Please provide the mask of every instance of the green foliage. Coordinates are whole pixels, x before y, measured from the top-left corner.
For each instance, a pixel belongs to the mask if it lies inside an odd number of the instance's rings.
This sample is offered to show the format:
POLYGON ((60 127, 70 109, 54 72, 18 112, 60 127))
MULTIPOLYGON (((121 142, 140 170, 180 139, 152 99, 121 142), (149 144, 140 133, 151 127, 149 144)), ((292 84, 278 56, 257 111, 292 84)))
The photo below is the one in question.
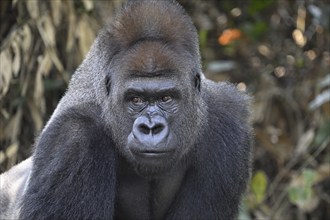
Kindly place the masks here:
POLYGON ((314 140, 314 142, 315 146, 320 146, 328 137, 329 139, 330 129, 330 119, 328 119, 324 121, 321 125, 316 134, 316 136, 314 140))
POLYGON ((249 4, 248 13, 249 15, 253 16, 257 13, 271 6, 274 2, 274 0, 251 0, 251 3, 249 4))
POLYGON ((243 32, 251 39, 255 40, 256 41, 265 34, 268 29, 268 26, 266 22, 264 21, 259 20, 259 21, 252 23, 245 23, 242 28, 243 32))
POLYGON ((202 49, 206 48, 208 37, 207 39, 208 35, 208 31, 206 30, 199 30, 199 38, 200 48, 202 49))
POLYGON ((314 170, 308 169, 304 169, 301 176, 300 177, 294 185, 289 187, 288 190, 288 194, 290 201, 300 207, 306 207, 310 203, 313 198, 314 194, 313 188, 312 187, 316 180, 316 173, 314 170))
POLYGON ((266 196, 267 182, 267 177, 265 173, 265 172, 260 170, 260 171, 255 172, 255 173, 253 176, 251 183, 251 190, 255 198, 255 202, 257 206, 259 204, 264 200, 266 196))

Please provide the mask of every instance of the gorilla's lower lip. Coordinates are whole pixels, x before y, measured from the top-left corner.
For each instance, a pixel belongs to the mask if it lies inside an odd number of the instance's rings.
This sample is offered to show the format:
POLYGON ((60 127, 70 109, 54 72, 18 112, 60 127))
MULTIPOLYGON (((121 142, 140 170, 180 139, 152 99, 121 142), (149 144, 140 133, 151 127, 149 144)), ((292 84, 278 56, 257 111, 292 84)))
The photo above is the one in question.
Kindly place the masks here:
POLYGON ((149 158, 157 158, 166 157, 172 153, 172 151, 142 151, 140 152, 136 152, 137 155, 142 157, 149 158))

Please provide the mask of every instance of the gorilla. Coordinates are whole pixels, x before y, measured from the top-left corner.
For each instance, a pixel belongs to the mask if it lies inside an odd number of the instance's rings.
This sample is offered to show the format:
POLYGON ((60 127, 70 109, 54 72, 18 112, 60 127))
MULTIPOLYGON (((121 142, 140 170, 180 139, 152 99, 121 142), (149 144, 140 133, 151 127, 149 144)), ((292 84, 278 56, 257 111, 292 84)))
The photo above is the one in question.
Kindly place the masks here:
POLYGON ((1 176, 0 205, 0 218, 7 219, 202 219, 234 219, 237 215, 241 198, 245 191, 250 175, 252 131, 249 121, 249 96, 236 90, 234 85, 227 83, 215 83, 205 78, 201 69, 197 32, 190 18, 181 6, 173 0, 132 0, 127 2, 114 18, 99 34, 86 58, 72 77, 67 91, 37 140, 33 154, 30 158, 14 167, 1 176))

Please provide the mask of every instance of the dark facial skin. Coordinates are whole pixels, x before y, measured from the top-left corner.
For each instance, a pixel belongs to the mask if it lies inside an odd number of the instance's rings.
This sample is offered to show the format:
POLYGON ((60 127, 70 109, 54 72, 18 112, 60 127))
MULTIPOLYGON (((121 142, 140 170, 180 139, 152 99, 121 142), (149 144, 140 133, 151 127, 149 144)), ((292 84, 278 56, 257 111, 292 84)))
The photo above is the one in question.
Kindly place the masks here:
POLYGON ((187 69, 187 61, 177 62, 182 57, 187 57, 188 55, 178 53, 172 48, 168 47, 161 41, 145 41, 133 46, 128 52, 120 54, 116 57, 118 60, 118 66, 114 66, 110 71, 111 75, 111 83, 109 91, 109 104, 105 106, 104 117, 106 121, 110 113, 117 115, 110 123, 112 134, 118 144, 117 148, 121 156, 131 164, 139 175, 149 178, 154 178, 167 172, 180 163, 184 155, 191 149, 194 144, 198 125, 198 120, 194 121, 190 118, 202 118, 197 116, 198 112, 197 100, 199 96, 196 80, 201 80, 195 77, 187 69), (183 141, 182 137, 188 137, 192 137, 183 141), (192 111, 184 111, 185 108, 190 108, 192 111), (124 65, 119 61, 125 60, 124 65))
POLYGON ((131 82, 124 94, 125 108, 129 115, 134 121, 131 132, 127 139, 128 147, 132 154, 136 160, 149 166, 158 166, 164 164, 168 158, 171 158, 173 154, 175 154, 176 147, 174 143, 171 129, 169 123, 178 111, 181 99, 180 91, 177 90, 174 83, 169 80, 165 81, 161 79, 153 79, 143 82, 139 81, 135 82, 131 82))

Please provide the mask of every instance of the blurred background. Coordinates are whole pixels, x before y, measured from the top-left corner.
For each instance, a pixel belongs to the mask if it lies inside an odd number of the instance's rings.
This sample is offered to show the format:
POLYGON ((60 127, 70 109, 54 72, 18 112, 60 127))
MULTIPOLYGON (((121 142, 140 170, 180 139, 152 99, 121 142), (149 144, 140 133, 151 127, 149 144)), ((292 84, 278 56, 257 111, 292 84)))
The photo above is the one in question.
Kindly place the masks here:
MULTIPOLYGON (((256 135, 254 148, 253 171, 249 189, 243 202, 239 219, 274 219, 325 220, 330 219, 330 73, 329 30, 330 2, 325 0, 178 0, 192 17, 198 31, 204 72, 207 77, 217 81, 230 81, 236 84, 238 89, 246 91, 254 96, 252 120, 256 135)), ((96 1, 88 0, 50 0, 46 1, 24 0, 0 0, 0 7, 0 147, 0 173, 31 155, 34 141, 49 118, 66 89, 71 76, 88 51, 99 30, 122 4, 123 0, 96 1)))

